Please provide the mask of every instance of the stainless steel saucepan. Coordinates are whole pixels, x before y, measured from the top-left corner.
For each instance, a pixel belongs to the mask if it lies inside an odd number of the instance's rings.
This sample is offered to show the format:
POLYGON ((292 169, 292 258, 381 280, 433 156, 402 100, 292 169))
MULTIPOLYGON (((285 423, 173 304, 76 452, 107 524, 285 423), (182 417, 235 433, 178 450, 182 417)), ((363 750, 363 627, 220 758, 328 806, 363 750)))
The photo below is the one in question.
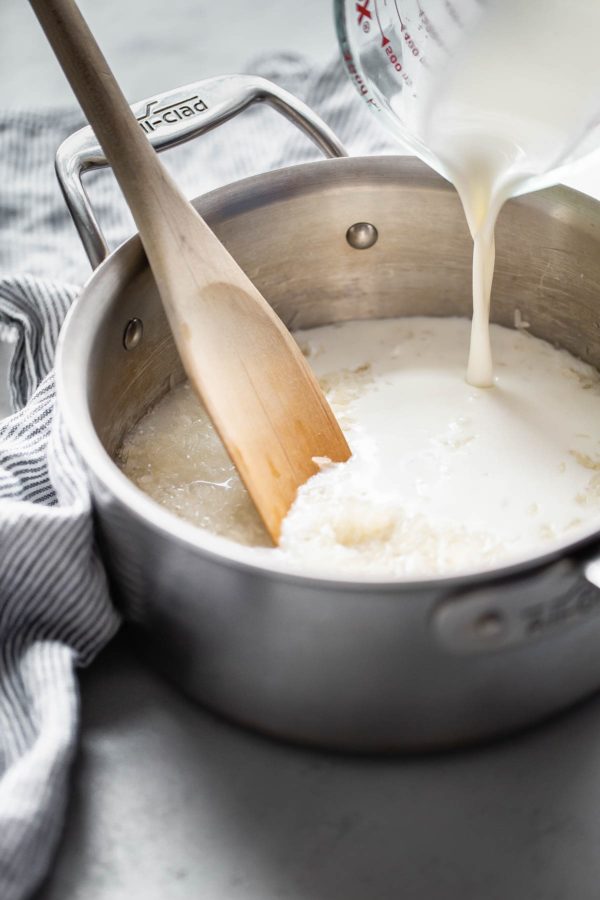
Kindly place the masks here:
MULTIPOLYGON (((89 128, 64 143, 56 159, 60 180, 95 272, 68 316, 61 337, 57 363, 59 405, 74 442, 89 471, 101 546, 117 602, 140 636, 150 658, 197 700, 237 721, 277 736, 322 746, 365 751, 412 750, 456 745, 505 733, 547 716, 600 687, 600 532, 505 568, 459 577, 403 581, 317 578, 255 564, 250 550, 181 522, 135 488, 111 460, 125 432, 183 373, 137 236, 109 255, 80 182, 82 170, 105 163, 89 128)), ((200 83, 141 103, 134 108, 150 138, 160 150, 210 128, 256 101, 266 100, 295 121, 333 158, 252 177, 196 199, 196 206, 289 327, 309 327, 349 319, 420 315, 470 315, 471 244, 458 198, 450 185, 414 159, 405 157, 343 158, 344 150, 317 117, 284 92, 260 79, 229 77, 200 83)), ((493 320, 511 327, 516 305, 535 333, 591 363, 600 366, 600 204, 571 190, 556 188, 509 203, 498 225, 493 320)))

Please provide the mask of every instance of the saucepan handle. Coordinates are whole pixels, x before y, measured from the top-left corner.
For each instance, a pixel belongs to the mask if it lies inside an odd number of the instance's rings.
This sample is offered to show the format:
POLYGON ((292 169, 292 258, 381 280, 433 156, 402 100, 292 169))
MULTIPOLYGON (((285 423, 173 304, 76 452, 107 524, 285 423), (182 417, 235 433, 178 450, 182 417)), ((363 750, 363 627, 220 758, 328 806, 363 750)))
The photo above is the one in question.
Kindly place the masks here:
POLYGON ((463 588, 445 598, 437 607, 432 619, 433 630, 438 640, 449 653, 461 656, 494 652, 554 638, 581 627, 600 633, 600 559, 571 558, 566 557, 531 572, 515 575, 479 586, 463 588))
MULTIPOLYGON (((347 152, 330 128, 308 106, 288 92, 264 78, 246 75, 227 75, 200 81, 136 103, 131 107, 141 127, 157 152, 185 142, 212 129, 234 117, 252 105, 261 102, 267 103, 297 126, 330 158, 348 156, 347 152)), ((109 255, 109 249, 82 182, 82 176, 87 170, 107 167, 107 160, 90 126, 78 131, 63 142, 56 155, 56 172, 66 202, 91 264, 94 269, 109 255)))

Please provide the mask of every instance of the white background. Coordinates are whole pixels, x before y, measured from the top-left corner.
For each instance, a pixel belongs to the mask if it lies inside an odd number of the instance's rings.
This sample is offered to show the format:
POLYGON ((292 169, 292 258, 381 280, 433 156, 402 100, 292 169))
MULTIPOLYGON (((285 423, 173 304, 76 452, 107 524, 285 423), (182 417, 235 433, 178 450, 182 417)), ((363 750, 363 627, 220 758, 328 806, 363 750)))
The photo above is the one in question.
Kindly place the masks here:
MULTIPOLYGON (((173 87, 216 74, 239 71, 250 57, 261 52, 290 50, 303 53, 322 63, 336 51, 331 0, 80 0, 79 4, 130 102, 173 87)), ((36 19, 26 0, 0 0, 0 69, 2 85, 0 107, 49 106, 71 101, 70 91, 46 43, 36 19)))

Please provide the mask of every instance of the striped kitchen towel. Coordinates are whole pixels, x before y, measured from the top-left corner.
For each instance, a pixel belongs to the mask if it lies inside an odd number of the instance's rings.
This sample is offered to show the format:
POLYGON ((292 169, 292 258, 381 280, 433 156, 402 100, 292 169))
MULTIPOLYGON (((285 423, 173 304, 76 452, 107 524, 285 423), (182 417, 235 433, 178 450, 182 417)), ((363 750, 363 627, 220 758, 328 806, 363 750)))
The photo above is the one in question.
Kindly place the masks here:
MULTIPOLYGON (((119 627, 119 617, 112 606, 100 557, 94 544, 90 500, 84 468, 76 456, 55 409, 53 355, 61 323, 89 269, 54 179, 53 157, 60 142, 83 123, 75 109, 46 112, 0 113, 0 335, 13 341, 9 378, 13 414, 0 424, 0 899, 17 900, 29 896, 46 872, 61 830, 67 793, 67 779, 76 744, 78 712, 75 666, 88 664, 119 627)), ((258 171, 319 157, 315 148, 270 109, 258 109, 193 143, 171 151, 168 164, 190 196, 258 171)), ((398 148, 358 100, 336 62, 319 74, 297 57, 280 55, 254 63, 250 69, 287 87, 321 113, 353 153, 398 152, 398 148)), ((109 172, 90 176, 90 193, 109 241, 114 247, 130 233, 133 226, 109 172)))

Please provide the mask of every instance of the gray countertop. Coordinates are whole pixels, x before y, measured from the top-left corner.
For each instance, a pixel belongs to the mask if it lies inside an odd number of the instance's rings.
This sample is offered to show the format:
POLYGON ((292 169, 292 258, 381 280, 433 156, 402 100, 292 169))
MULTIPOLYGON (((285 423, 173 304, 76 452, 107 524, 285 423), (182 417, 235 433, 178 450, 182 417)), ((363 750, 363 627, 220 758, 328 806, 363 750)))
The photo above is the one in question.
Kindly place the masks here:
POLYGON ((83 731, 67 825, 55 868, 37 900, 276 900, 526 900, 599 900, 600 880, 600 698, 594 698, 562 717, 508 740, 473 750, 425 757, 367 758, 336 756, 283 745, 241 730, 207 713, 183 697, 135 656, 124 635, 109 647, 82 678, 83 731))

